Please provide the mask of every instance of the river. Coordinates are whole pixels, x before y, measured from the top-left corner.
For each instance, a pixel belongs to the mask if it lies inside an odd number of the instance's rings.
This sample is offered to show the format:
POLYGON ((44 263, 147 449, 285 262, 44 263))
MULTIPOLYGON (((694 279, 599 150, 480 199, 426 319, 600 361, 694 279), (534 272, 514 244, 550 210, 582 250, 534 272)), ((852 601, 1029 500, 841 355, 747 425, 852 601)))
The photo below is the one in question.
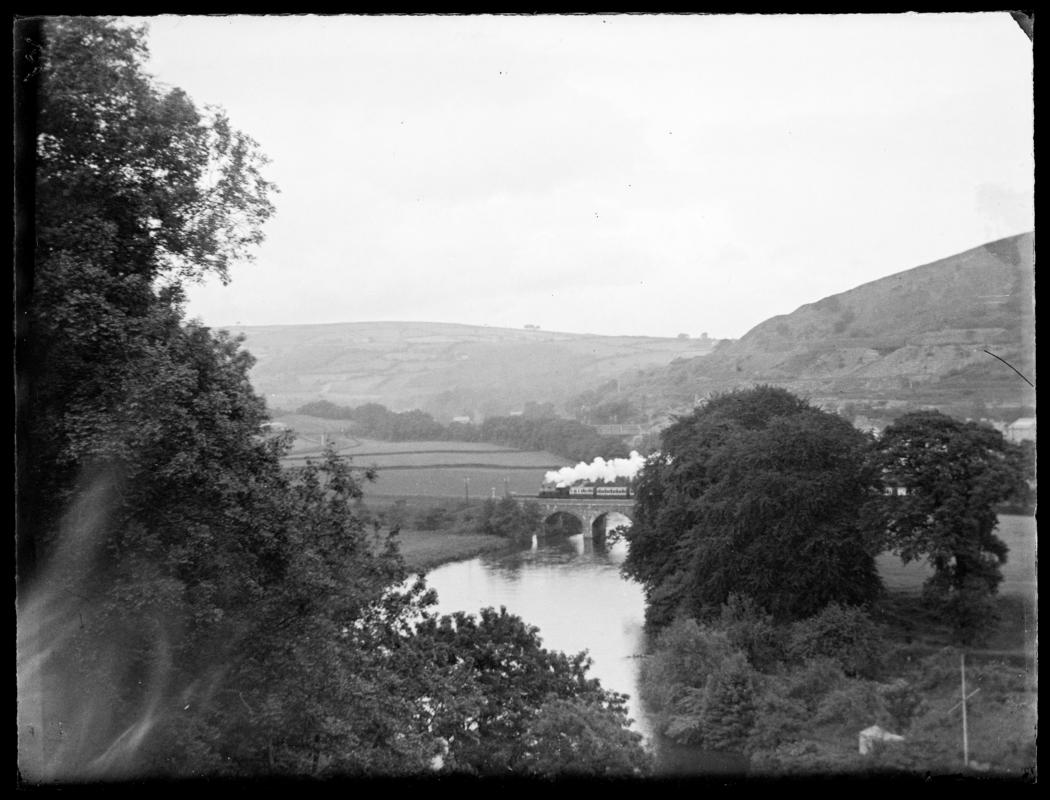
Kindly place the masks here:
POLYGON ((658 770, 664 774, 704 774, 737 772, 742 769, 739 759, 675 745, 654 735, 654 722, 639 699, 639 673, 645 648, 644 598, 640 585, 620 577, 619 569, 626 555, 626 544, 601 545, 579 535, 567 538, 533 538, 532 546, 508 554, 486 555, 437 567, 428 574, 428 585, 438 591, 438 611, 445 613, 460 611, 476 614, 483 606, 503 607, 539 629, 544 647, 573 654, 586 649, 593 660, 590 676, 599 678, 604 688, 627 694, 634 729, 641 733, 657 757, 658 770))

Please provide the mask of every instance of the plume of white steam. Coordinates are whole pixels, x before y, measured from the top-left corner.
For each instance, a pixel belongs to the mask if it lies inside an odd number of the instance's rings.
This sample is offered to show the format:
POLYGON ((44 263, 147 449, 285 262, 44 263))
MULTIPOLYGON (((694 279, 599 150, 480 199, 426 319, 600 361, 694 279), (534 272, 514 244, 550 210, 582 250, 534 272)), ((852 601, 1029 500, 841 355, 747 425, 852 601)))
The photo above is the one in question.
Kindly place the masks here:
POLYGON ((570 485, 580 481, 613 483, 618 478, 633 478, 645 463, 645 458, 636 451, 632 451, 628 458, 615 458, 608 461, 599 456, 590 463, 580 462, 572 467, 565 467, 555 471, 548 471, 545 476, 545 483, 553 483, 560 487, 570 485))

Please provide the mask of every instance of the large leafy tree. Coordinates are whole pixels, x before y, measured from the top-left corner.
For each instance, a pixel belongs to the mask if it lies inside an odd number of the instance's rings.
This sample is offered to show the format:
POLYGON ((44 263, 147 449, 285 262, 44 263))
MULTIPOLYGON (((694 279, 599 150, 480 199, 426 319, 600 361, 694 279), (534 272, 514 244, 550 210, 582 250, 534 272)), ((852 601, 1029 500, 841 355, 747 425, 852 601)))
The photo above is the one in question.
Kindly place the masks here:
POLYGON ((928 598, 944 607, 963 641, 972 638, 991 614, 990 601, 1002 580, 1001 567, 1007 560, 1008 546, 994 534, 998 523, 996 508, 999 503, 1025 493, 1027 468, 1025 453, 992 428, 971 422, 962 422, 935 410, 906 414, 887 427, 878 442, 876 457, 889 492, 882 505, 889 546, 904 562, 926 559, 934 571, 923 587, 928 598))
POLYGON ((571 656, 544 648, 537 629, 502 609, 486 608, 476 617, 462 613, 422 620, 413 644, 425 646, 429 662, 468 669, 474 694, 469 713, 447 716, 433 727, 448 741, 453 767, 488 775, 527 772, 550 774, 562 772, 631 773, 637 768, 642 771, 648 763, 639 735, 629 730, 625 696, 602 689, 598 680, 588 677, 589 659, 584 652, 571 656), (547 731, 554 722, 568 717, 573 720, 558 734, 567 740, 561 746, 546 741, 547 731), (592 741, 598 729, 606 739, 599 748, 592 741))
POLYGON ((288 441, 261 434, 266 408, 247 380, 252 360, 237 340, 183 319, 183 282, 211 273, 226 279, 228 265, 260 240, 273 189, 260 175, 264 160, 250 139, 232 129, 221 112, 200 112, 181 91, 159 89, 143 71, 143 31, 104 18, 46 19, 31 56, 40 91, 35 167, 35 252, 20 311, 25 319, 19 353, 19 638, 20 765, 28 779, 211 774, 417 773, 430 768, 446 734, 459 769, 524 764, 515 742, 549 696, 603 704, 622 727, 619 701, 585 676, 585 660, 542 651, 534 631, 505 616, 438 623, 427 609, 434 599, 421 582, 409 588, 394 536, 367 527, 354 510, 362 492, 360 474, 333 454, 292 474, 279 466, 288 441), (454 733, 477 729, 493 736, 462 747, 454 733))
POLYGON ((783 389, 763 386, 718 395, 664 431, 661 453, 649 459, 638 482, 634 524, 627 534, 631 546, 623 571, 643 584, 648 601, 647 616, 652 623, 665 624, 678 613, 699 615, 719 609, 732 593, 749 597, 779 620, 804 618, 833 601, 860 605, 875 598, 881 588, 874 561, 880 542, 863 514, 865 506, 878 494, 877 472, 867 461, 868 438, 840 418, 817 409, 783 389))
POLYGON ((640 735, 627 729, 617 713, 598 703, 586 700, 553 698, 542 706, 525 733, 530 748, 525 762, 525 772, 541 776, 556 776, 565 775, 593 777, 642 776, 649 774, 653 768, 651 757, 639 745, 640 735))
POLYGON ((32 235, 23 240, 31 254, 20 293, 18 535, 20 662, 37 666, 45 741, 34 746, 38 769, 72 773, 116 770, 183 695, 191 694, 245 613, 288 569, 285 545, 292 508, 279 508, 284 482, 277 460, 280 444, 256 436, 267 413, 246 379, 252 361, 235 340, 182 320, 182 283, 211 273, 226 279, 228 265, 261 239, 261 225, 271 213, 271 187, 259 173, 265 160, 250 139, 232 129, 220 111, 200 113, 181 91, 159 89, 143 71, 143 31, 103 18, 50 18, 23 30, 38 92, 32 149, 32 235), (80 739, 54 730, 75 720, 80 739))
POLYGON ((27 435, 20 507, 26 552, 45 551, 63 502, 78 483, 84 463, 136 454, 140 473, 157 466, 148 458, 170 458, 178 451, 190 463, 182 435, 207 445, 210 462, 264 418, 263 402, 238 386, 250 358, 220 337, 181 329, 182 282, 214 274, 225 280, 230 262, 250 257, 250 248, 262 239, 261 224, 270 216, 272 187, 260 174, 265 161, 252 140, 233 129, 220 110, 201 112, 179 89, 161 90, 143 73, 144 31, 104 18, 51 18, 44 22, 39 50, 30 54, 38 70, 39 99, 35 143, 35 255, 29 277, 33 289, 21 311, 27 320, 20 355, 20 410, 27 435), (183 414, 167 419, 175 393, 189 393, 193 379, 198 382, 200 408, 222 418, 202 425, 183 414), (146 457, 131 439, 136 436, 159 443, 146 457), (166 432, 167 457, 162 452, 160 430, 166 432), (212 388, 226 396, 207 399, 212 388))

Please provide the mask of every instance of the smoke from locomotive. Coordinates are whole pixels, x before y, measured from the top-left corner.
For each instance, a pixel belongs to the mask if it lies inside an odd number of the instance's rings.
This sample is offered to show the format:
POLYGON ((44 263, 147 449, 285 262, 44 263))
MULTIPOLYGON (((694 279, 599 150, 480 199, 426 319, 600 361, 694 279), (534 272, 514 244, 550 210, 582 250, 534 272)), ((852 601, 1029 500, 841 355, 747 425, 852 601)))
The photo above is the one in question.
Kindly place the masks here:
POLYGON ((575 467, 565 467, 559 470, 546 472, 544 485, 551 484, 558 487, 570 486, 581 481, 615 483, 618 478, 632 480, 644 465, 645 459, 636 451, 631 451, 629 458, 615 458, 608 461, 598 456, 591 463, 579 462, 575 467))
POLYGON ((631 451, 629 458, 615 458, 608 461, 601 457, 597 457, 590 463, 581 462, 573 467, 565 467, 559 470, 547 472, 539 493, 539 497, 570 497, 629 498, 633 496, 632 483, 634 478, 646 461, 637 451, 631 451))

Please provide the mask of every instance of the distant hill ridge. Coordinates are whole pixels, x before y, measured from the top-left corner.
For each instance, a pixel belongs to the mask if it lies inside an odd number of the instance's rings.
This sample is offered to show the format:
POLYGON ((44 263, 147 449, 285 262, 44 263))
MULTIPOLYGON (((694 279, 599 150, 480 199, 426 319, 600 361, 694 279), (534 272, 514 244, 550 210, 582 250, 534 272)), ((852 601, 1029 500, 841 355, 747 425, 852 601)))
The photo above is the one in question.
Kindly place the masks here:
POLYGON ((350 406, 377 401, 396 411, 419 408, 447 421, 456 416, 484 417, 519 412, 528 401, 561 405, 584 391, 614 382, 620 395, 652 417, 689 408, 706 394, 761 382, 782 385, 828 408, 854 405, 858 413, 877 413, 882 409, 930 406, 964 417, 1006 420, 1034 415, 1035 391, 990 351, 1035 382, 1034 233, 1029 232, 993 242, 838 293, 760 323, 739 340, 674 339, 657 337, 618 337, 444 323, 390 321, 309 325, 239 327, 257 361, 251 379, 272 407, 290 409, 319 398, 350 406))
POLYGON ((964 416, 1015 416, 1035 403, 1034 391, 1006 366, 983 351, 991 351, 1034 381, 1034 233, 1030 232, 999 240, 832 295, 761 323, 738 340, 723 342, 709 357, 680 360, 666 367, 637 371, 622 381, 630 396, 660 397, 670 408, 688 406, 706 393, 764 382, 785 386, 829 407, 848 402, 888 406, 933 406, 964 416))
POLYGON ((711 352, 717 340, 593 335, 444 323, 386 321, 305 325, 233 327, 231 331, 245 334, 247 348, 258 359, 251 376, 256 390, 265 395, 271 407, 291 409, 318 398, 349 407, 376 401, 396 411, 418 408, 446 420, 456 416, 485 417, 519 412, 528 401, 554 403, 557 407, 584 388, 605 382, 627 371, 668 364, 676 358, 688 358, 711 352))

